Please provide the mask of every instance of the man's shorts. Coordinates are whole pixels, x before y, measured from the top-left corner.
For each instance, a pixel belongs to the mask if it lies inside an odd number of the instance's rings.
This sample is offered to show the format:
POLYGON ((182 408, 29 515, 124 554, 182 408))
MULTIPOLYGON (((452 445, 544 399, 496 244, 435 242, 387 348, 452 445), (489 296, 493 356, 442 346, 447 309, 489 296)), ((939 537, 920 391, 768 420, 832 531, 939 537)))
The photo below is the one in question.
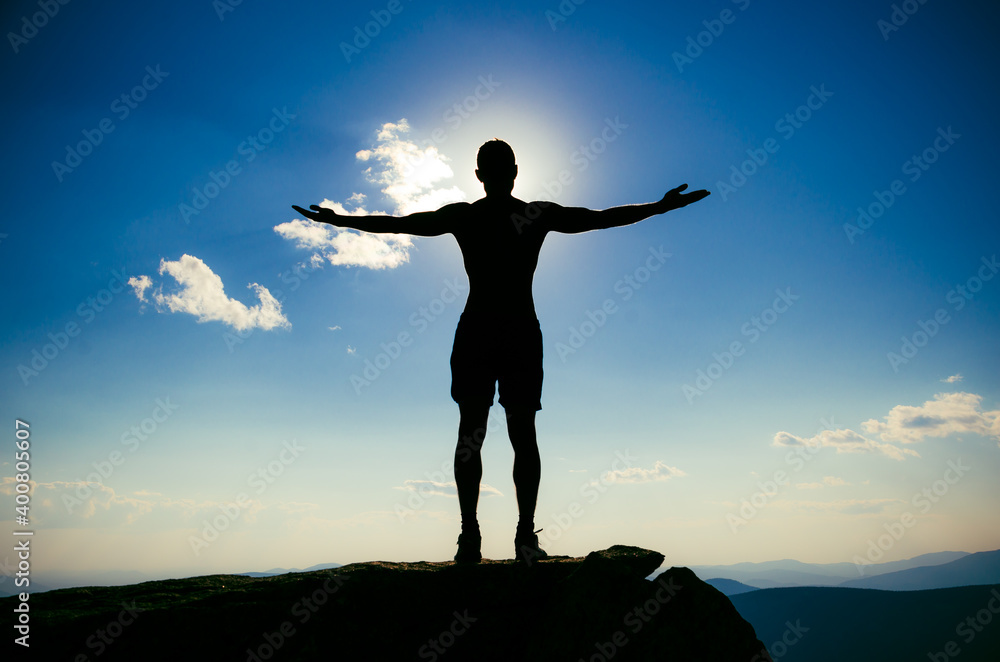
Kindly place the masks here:
POLYGON ((457 327, 451 360, 452 378, 451 396, 458 403, 492 405, 496 386, 499 381, 499 403, 505 407, 526 407, 536 411, 541 409, 542 371, 542 337, 538 320, 534 318, 512 320, 501 317, 482 317, 463 313, 457 327))

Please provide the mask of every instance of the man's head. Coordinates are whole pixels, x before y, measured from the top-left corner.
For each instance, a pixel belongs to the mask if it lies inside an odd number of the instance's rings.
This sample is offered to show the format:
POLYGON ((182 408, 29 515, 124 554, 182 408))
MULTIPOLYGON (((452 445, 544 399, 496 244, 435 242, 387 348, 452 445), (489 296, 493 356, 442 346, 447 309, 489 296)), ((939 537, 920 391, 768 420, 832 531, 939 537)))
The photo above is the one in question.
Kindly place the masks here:
POLYGON ((513 188, 514 180, 517 175, 517 167, 514 154, 510 146, 505 142, 499 139, 493 139, 482 145, 478 153, 476 176, 484 185, 487 195, 492 193, 509 194, 513 188))

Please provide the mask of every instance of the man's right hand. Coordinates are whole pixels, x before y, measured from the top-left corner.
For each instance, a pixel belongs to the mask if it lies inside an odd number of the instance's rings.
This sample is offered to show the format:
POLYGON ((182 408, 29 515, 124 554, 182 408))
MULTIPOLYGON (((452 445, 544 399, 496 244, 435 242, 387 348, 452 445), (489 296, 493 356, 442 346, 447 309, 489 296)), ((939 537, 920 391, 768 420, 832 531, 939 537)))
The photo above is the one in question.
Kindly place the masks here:
POLYGON ((310 209, 315 211, 307 210, 295 205, 291 207, 304 216, 314 221, 335 225, 339 225, 340 216, 334 210, 316 205, 311 205, 310 209))
POLYGON ((710 192, 706 190, 699 190, 684 194, 681 193, 687 188, 688 184, 684 184, 667 192, 661 200, 659 204, 664 208, 664 212, 678 209, 698 201, 710 195, 710 192))

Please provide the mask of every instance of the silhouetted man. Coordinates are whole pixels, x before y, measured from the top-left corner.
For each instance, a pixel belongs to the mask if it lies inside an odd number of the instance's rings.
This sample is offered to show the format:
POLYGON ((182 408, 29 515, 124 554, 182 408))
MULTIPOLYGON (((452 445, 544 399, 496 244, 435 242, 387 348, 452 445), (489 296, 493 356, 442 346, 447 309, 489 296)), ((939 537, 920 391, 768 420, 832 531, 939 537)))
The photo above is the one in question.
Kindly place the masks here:
POLYGON ((514 153, 506 142, 495 139, 484 144, 478 152, 476 176, 484 184, 485 197, 473 203, 451 203, 436 211, 414 213, 403 217, 339 215, 330 209, 312 205, 309 211, 293 205, 294 209, 312 220, 372 233, 393 233, 423 236, 454 235, 459 244, 470 283, 470 295, 457 327, 451 360, 452 378, 451 394, 461 410, 454 469, 462 520, 456 562, 480 562, 481 538, 476 513, 482 473, 481 449, 496 386, 499 382, 499 402, 505 409, 509 436, 515 453, 513 473, 519 517, 515 538, 515 558, 527 562, 547 556, 539 547, 533 520, 540 478, 540 460, 534 422, 536 412, 541 409, 542 365, 542 338, 533 303, 532 282, 541 245, 548 232, 575 233, 626 225, 693 203, 710 194, 704 190, 683 194, 686 184, 667 192, 659 202, 610 208, 602 211, 565 207, 549 202, 525 202, 511 196, 517 169, 514 153))

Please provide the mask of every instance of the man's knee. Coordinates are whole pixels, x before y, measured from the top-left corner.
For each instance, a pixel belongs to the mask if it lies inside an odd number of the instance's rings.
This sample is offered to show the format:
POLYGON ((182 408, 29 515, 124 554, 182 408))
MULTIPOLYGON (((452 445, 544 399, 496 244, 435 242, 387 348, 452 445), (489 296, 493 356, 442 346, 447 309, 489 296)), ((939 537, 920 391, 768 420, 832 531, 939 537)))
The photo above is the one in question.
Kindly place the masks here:
POLYGON ((508 434, 515 451, 537 449, 535 425, 535 410, 531 408, 511 407, 506 410, 508 434))
POLYGON ((517 406, 509 406, 505 408, 505 413, 508 427, 526 428, 530 427, 533 431, 535 420, 536 410, 531 407, 519 405, 517 406))
POLYGON ((484 441, 487 431, 489 407, 466 405, 460 405, 461 416, 459 426, 459 436, 458 443, 459 447, 473 448, 478 451, 484 441))

